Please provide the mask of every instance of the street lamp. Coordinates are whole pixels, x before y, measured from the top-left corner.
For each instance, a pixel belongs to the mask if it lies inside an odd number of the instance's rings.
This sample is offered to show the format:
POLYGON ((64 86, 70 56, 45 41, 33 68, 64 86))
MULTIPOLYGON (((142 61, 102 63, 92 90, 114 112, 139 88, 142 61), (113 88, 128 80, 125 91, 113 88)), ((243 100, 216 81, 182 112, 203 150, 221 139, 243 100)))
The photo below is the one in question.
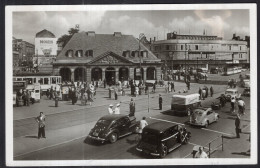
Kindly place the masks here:
POLYGON ((141 80, 143 80, 143 73, 141 63, 141 59, 140 52, 141 48, 140 43, 141 38, 145 37, 144 33, 140 33, 139 36, 139 48, 138 55, 140 63, 140 70, 141 76, 141 80))

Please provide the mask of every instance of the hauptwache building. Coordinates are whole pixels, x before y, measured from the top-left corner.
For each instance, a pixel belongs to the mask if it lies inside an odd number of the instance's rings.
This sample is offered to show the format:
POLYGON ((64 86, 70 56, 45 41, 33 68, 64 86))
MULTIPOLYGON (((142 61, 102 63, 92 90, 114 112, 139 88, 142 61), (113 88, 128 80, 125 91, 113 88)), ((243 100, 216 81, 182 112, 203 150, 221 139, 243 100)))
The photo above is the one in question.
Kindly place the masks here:
POLYGON ((59 53, 56 59, 53 63, 53 71, 54 75, 61 75, 63 81, 85 81, 98 81, 106 79, 106 83, 112 82, 113 85, 118 81, 125 81, 130 79, 147 81, 146 80, 161 80, 161 60, 156 57, 152 52, 141 43, 132 35, 124 35, 120 32, 116 32, 113 34, 97 34, 91 30, 86 32, 75 33, 70 40, 59 53))

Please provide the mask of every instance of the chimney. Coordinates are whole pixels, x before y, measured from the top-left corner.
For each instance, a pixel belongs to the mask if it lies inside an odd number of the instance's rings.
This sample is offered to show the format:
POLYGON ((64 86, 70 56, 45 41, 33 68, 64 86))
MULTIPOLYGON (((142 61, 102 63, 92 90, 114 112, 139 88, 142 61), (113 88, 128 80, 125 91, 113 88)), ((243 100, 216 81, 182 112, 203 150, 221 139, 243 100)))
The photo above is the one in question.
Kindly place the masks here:
POLYGON ((122 36, 121 32, 114 32, 114 36, 117 37, 121 37, 122 36))
POLYGON ((95 31, 88 31, 87 34, 87 36, 91 36, 94 37, 95 35, 95 31))
POLYGON ((150 43, 152 43, 152 38, 150 38, 150 43))
POLYGON ((156 41, 156 37, 154 37, 154 43, 156 41))

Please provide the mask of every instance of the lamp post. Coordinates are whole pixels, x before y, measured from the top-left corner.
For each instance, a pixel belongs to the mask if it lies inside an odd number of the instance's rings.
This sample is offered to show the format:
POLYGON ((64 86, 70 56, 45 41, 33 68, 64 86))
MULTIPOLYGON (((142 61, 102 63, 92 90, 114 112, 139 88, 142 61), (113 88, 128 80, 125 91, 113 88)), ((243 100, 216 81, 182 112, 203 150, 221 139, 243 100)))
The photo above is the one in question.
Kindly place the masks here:
POLYGON ((141 48, 140 43, 141 38, 143 38, 145 36, 144 33, 140 33, 139 36, 139 46, 138 55, 140 63, 140 70, 141 76, 141 80, 143 80, 143 73, 141 63, 141 59, 140 52, 141 48))
POLYGON ((197 70, 198 68, 198 56, 197 58, 197 70))

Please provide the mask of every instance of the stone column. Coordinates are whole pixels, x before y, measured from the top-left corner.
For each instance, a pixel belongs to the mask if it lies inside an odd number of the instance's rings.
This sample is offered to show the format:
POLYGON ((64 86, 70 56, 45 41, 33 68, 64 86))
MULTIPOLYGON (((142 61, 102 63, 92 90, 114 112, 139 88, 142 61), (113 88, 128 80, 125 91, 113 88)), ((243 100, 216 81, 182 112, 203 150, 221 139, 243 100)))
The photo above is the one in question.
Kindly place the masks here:
POLYGON ((129 70, 129 77, 130 79, 134 79, 134 68, 130 67, 129 70))
POLYGON ((115 77, 115 82, 117 83, 119 80, 119 68, 116 68, 115 77))
POLYGON ((161 77, 161 67, 156 67, 156 79, 158 80, 162 80, 161 77))
POLYGON ((104 68, 102 68, 102 80, 106 79, 105 78, 105 73, 106 69, 104 68))
POLYGON ((71 69, 71 81, 75 82, 74 81, 74 73, 75 69, 71 69))
POLYGON ((91 68, 87 68, 86 70, 87 72, 86 73, 86 77, 88 84, 91 82, 91 68))
POLYGON ((145 67, 143 67, 143 82, 145 83, 146 82, 147 74, 147 68, 145 67))

